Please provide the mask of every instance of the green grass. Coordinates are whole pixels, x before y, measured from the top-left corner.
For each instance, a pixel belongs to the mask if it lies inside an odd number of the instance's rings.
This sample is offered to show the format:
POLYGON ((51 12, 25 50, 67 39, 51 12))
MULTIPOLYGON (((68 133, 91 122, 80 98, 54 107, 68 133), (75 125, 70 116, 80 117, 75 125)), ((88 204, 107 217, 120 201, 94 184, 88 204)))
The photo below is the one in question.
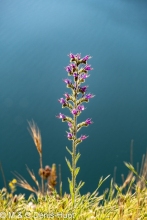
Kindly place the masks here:
POLYGON ((128 176, 123 180, 123 184, 119 187, 115 182, 115 177, 111 180, 109 175, 105 178, 100 178, 97 188, 92 194, 88 193, 84 195, 81 195, 80 190, 85 183, 81 182, 75 186, 74 201, 74 205, 73 207, 72 188, 72 184, 69 183, 70 194, 62 194, 61 166, 59 170, 59 181, 60 189, 57 193, 56 186, 57 182, 56 181, 57 177, 56 172, 56 166, 54 163, 51 168, 48 165, 43 168, 42 155, 42 147, 40 131, 34 122, 30 124, 31 134, 39 154, 40 162, 39 175, 41 179, 38 181, 34 173, 27 167, 28 172, 34 182, 35 186, 31 186, 19 173, 15 173, 16 179, 13 179, 9 184, 9 191, 6 182, 3 170, 1 164, 0 167, 5 186, 6 187, 0 190, 0 219, 27 219, 50 219, 59 220, 63 219, 86 220, 108 220, 106 219, 115 220, 147 220, 147 155, 144 155, 142 161, 140 171, 135 169, 132 164, 125 163, 129 171, 128 176), (16 195, 17 185, 31 192, 27 200, 24 195, 16 195), (99 190, 101 186, 105 181, 110 182, 110 187, 104 191, 102 195, 99 194, 99 190))
POLYGON ((101 178, 98 184, 97 188, 92 194, 88 193, 85 195, 80 195, 79 189, 82 183, 79 184, 76 188, 75 198, 75 202, 74 211, 73 209, 71 195, 65 194, 61 197, 54 188, 51 193, 47 193, 43 195, 38 191, 36 198, 32 193, 29 198, 25 199, 24 195, 16 195, 15 192, 16 188, 16 184, 20 184, 20 180, 16 183, 15 179, 10 182, 9 185, 12 192, 8 192, 4 187, 0 192, 0 212, 5 213, 5 219, 10 219, 10 217, 14 219, 56 219, 66 219, 87 220, 94 219, 105 220, 109 219, 118 220, 124 219, 122 220, 143 220, 147 219, 147 192, 146 183, 147 185, 146 177, 147 169, 146 171, 147 163, 147 158, 146 156, 142 165, 142 170, 139 175, 131 164, 126 163, 126 165, 129 169, 129 174, 122 186, 119 187, 111 178, 110 187, 100 196, 98 192, 100 188, 104 181, 108 181, 106 176, 106 179, 101 178), (27 217, 29 214, 29 218, 27 217))
POLYGON ((75 203, 74 210, 73 211, 72 201, 70 195, 64 194, 61 198, 55 190, 51 195, 44 195, 38 194, 37 199, 32 193, 27 201, 23 195, 19 195, 9 194, 4 187, 0 192, 0 212, 4 212, 7 213, 5 219, 10 219, 10 215, 16 214, 12 217, 17 220, 20 215, 25 219, 29 218, 26 216, 28 212, 31 219, 37 219, 41 218, 48 219, 66 219, 64 218, 81 220, 88 219, 104 219, 102 220, 111 219, 117 220, 126 219, 131 219, 135 220, 143 219, 147 219, 147 187, 141 188, 143 177, 135 176, 133 175, 129 183, 125 188, 119 187, 115 184, 113 184, 113 180, 111 180, 110 188, 101 195, 97 194, 100 186, 106 180, 100 179, 99 184, 97 190, 91 194, 81 195, 77 186, 76 190, 75 203), (135 185, 136 178, 141 178, 135 185))

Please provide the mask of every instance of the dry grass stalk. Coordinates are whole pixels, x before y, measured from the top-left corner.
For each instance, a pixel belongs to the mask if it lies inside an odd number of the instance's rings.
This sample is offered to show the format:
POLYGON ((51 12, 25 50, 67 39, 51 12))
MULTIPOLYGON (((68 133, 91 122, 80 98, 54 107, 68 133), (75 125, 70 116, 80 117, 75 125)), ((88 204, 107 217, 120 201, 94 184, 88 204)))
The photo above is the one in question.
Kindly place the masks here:
POLYGON ((127 177, 122 186, 122 189, 124 189, 131 181, 133 177, 133 172, 130 172, 127 177))
POLYGON ((38 195, 38 194, 37 190, 33 187, 31 187, 31 186, 20 174, 16 173, 13 174, 16 176, 17 180, 17 185, 21 187, 34 193, 37 195, 38 195))
POLYGON ((137 181, 137 185, 140 189, 144 189, 146 184, 145 185, 145 181, 147 181, 147 152, 146 155, 143 155, 141 167, 140 174, 141 179, 139 179, 138 183, 137 181))
POLYGON ((57 165, 53 164, 52 167, 49 179, 48 184, 49 188, 51 191, 55 189, 55 185, 57 184, 56 179, 57 179, 56 170, 56 166, 57 165))
POLYGON ((147 177, 147 153, 145 157, 142 173, 142 175, 146 181, 147 177))
POLYGON ((36 147, 39 154, 42 155, 42 144, 40 131, 38 127, 32 119, 32 122, 28 122, 30 129, 28 129, 32 137, 36 147))
POLYGON ((27 170, 30 175, 32 179, 35 183, 38 188, 39 192, 40 191, 40 187, 38 182, 33 171, 31 171, 27 166, 27 170))
MULTIPOLYGON (((40 131, 38 127, 32 119, 32 122, 28 122, 30 129, 28 129, 33 139, 35 144, 40 157, 40 166, 41 170, 43 168, 42 157, 42 146, 41 135, 40 131)), ((42 194, 44 194, 44 182, 43 178, 41 178, 42 188, 42 194)))

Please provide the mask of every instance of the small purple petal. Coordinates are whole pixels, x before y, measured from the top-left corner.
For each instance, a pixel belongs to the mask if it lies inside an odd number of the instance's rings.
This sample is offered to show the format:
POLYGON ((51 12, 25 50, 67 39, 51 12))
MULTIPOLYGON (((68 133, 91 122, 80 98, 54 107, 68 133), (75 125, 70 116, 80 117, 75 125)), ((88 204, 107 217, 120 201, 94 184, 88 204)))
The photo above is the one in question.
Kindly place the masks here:
POLYGON ((84 135, 81 135, 80 140, 81 138, 81 141, 86 139, 88 136, 84 135))
POLYGON ((70 67, 74 69, 75 71, 76 67, 76 66, 73 62, 71 65, 70 63, 70 67))
POLYGON ((71 111, 73 115, 77 115, 78 114, 78 110, 76 109, 74 109, 71 111))
POLYGON ((89 117, 85 122, 86 125, 89 125, 93 123, 89 117))
POLYGON ((73 138, 73 134, 68 132, 67 133, 67 137, 68 139, 72 139, 73 138))
POLYGON ((89 77, 91 75, 83 74, 79 76, 81 77, 80 78, 84 80, 85 79, 89 77))
POLYGON ((65 68, 68 73, 72 72, 71 71, 71 66, 68 66, 66 67, 65 68))
POLYGON ((67 84, 71 84, 71 80, 69 79, 64 79, 63 81, 67 84))
POLYGON ((65 93, 64 96, 66 97, 67 101, 70 97, 68 93, 65 93))
POLYGON ((87 89, 88 86, 82 86, 84 87, 80 87, 79 90, 81 93, 85 93, 87 89))
POLYGON ((74 72, 76 73, 73 73, 73 76, 76 78, 78 78, 78 73, 74 72))
POLYGON ((93 95, 89 93, 90 94, 86 94, 85 97, 87 99, 93 98, 95 96, 93 95))
POLYGON ((81 59, 83 60, 81 61, 85 61, 84 62, 91 58, 89 55, 87 55, 81 59))
POLYGON ((70 128, 72 127, 72 123, 68 122, 69 129, 70 128))
POLYGON ((65 119, 67 117, 63 114, 59 113, 60 114, 57 116, 55 116, 61 119, 65 119))
POLYGON ((84 105, 79 105, 78 108, 79 111, 83 111, 85 109, 84 105))
POLYGON ((84 70, 88 71, 94 69, 90 67, 92 66, 90 65, 86 65, 84 68, 84 70))
POLYGON ((75 55, 71 53, 70 52, 69 56, 71 59, 75 59, 75 56, 77 55, 75 55))
POLYGON ((58 101, 62 104, 64 104, 62 105, 66 104, 66 101, 62 98, 61 97, 58 101))

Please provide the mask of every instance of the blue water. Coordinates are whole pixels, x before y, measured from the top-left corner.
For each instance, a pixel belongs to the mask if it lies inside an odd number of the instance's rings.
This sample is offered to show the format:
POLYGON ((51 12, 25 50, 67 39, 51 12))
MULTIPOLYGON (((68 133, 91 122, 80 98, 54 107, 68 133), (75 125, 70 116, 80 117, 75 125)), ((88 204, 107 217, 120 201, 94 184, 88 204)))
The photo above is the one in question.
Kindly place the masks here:
MULTIPOLYGON (((79 162, 81 168, 78 179, 86 182, 82 192, 93 191, 97 186, 98 181, 101 176, 113 175, 114 166, 117 166, 117 182, 121 184, 120 174, 128 172, 122 161, 130 161, 130 141, 134 138, 134 165, 141 160, 142 154, 146 152, 147 142, 147 15, 146 10, 147 2, 142 0, 113 0, 109 1, 103 0, 83 0, 79 1, 69 0, 43 0, 12 0, 0 0, 0 156, 7 182, 13 178, 12 172, 16 171, 30 181, 29 175, 26 170, 25 163, 37 174, 39 167, 39 157, 27 128, 27 120, 34 119, 41 131, 43 144, 43 165, 55 163, 61 164, 62 172, 63 190, 68 192, 68 183, 67 179, 70 175, 65 160, 65 156, 70 159, 65 147, 71 147, 71 143, 66 138, 67 124, 62 122, 55 117, 60 112, 67 113, 57 101, 67 90, 62 80, 67 77, 64 67, 70 62, 67 55, 71 52, 84 55, 89 54, 93 57, 89 62, 94 69, 86 83, 89 87, 89 91, 97 96, 86 105, 87 108, 78 121, 92 118, 94 124, 82 130, 82 134, 90 135, 88 139, 83 142, 78 148, 81 155, 79 162)), ((0 175, 0 187, 4 185, 0 175)), ((104 187, 109 186, 109 179, 104 187)))

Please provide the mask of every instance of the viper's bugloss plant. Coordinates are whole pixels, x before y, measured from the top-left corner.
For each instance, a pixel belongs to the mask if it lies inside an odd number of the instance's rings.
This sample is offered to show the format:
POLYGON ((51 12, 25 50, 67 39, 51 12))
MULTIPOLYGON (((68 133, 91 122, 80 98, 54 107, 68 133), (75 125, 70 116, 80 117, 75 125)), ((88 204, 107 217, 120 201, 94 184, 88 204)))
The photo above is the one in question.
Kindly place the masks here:
MULTIPOLYGON (((67 138, 72 141, 72 151, 67 148, 66 148, 72 157, 72 165, 66 157, 66 161, 71 173, 71 179, 72 180, 68 179, 70 188, 70 192, 72 197, 73 207, 75 202, 75 197, 76 177, 80 169, 79 167, 76 167, 77 162, 81 154, 77 153, 76 154, 77 145, 87 138, 89 136, 83 135, 77 138, 77 134, 80 129, 85 126, 88 126, 93 123, 91 119, 89 118, 84 121, 80 123, 77 122, 77 118, 85 108, 83 104, 85 102, 89 102, 89 99, 94 97, 94 95, 90 93, 86 93, 87 91, 88 86, 87 85, 83 86, 80 85, 85 82, 86 78, 90 77, 89 76, 88 71, 92 70, 91 66, 86 62, 91 58, 88 54, 84 57, 82 59, 80 54, 73 55, 75 54, 70 53, 69 55, 70 59, 70 64, 65 68, 68 74, 68 76, 72 76, 74 80, 68 79, 69 78, 63 80, 68 88, 71 89, 71 94, 67 93, 64 94, 65 98, 60 98, 58 101, 62 104, 62 108, 66 108, 65 107, 69 109, 71 114, 72 114, 72 117, 67 116, 61 113, 57 116, 58 118, 62 119, 62 122, 67 122, 68 124, 69 130, 67 133, 67 138)), ((81 188, 81 186, 85 183, 83 183, 77 188, 81 188)))

